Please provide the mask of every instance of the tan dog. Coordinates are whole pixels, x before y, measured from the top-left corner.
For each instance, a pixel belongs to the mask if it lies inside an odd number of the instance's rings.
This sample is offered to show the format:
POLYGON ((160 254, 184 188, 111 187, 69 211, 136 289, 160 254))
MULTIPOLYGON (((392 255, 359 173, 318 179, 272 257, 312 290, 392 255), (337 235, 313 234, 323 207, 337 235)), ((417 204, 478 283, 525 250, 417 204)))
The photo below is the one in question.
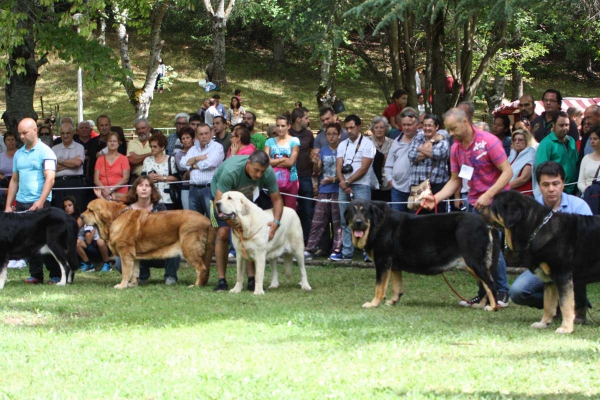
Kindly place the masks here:
POLYGON ((263 210, 249 200, 241 192, 231 191, 223 194, 220 201, 215 204, 221 218, 230 220, 233 233, 232 240, 236 251, 237 263, 237 281, 230 293, 238 293, 242 291, 244 273, 243 260, 251 260, 255 261, 256 274, 254 295, 264 295, 263 285, 266 260, 270 260, 273 271, 272 279, 269 288, 275 288, 279 287, 277 268, 277 257, 283 256, 287 276, 290 277, 293 260, 295 256, 301 273, 300 287, 305 290, 311 290, 307 278, 304 260, 304 243, 301 223, 295 211, 290 208, 284 207, 280 226, 277 230, 272 240, 268 241, 269 231, 268 223, 274 219, 272 210, 263 210))
POLYGON ((214 249, 215 233, 208 218, 194 211, 188 210, 167 211, 152 213, 142 210, 134 210, 121 203, 107 201, 103 199, 96 199, 89 203, 88 208, 81 216, 87 225, 96 225, 100 236, 107 242, 112 252, 121 258, 122 266, 122 282, 114 287, 120 289, 137 286, 137 282, 139 275, 139 261, 149 259, 164 259, 182 255, 195 268, 197 277, 194 286, 203 286, 208 284, 210 261, 214 249))

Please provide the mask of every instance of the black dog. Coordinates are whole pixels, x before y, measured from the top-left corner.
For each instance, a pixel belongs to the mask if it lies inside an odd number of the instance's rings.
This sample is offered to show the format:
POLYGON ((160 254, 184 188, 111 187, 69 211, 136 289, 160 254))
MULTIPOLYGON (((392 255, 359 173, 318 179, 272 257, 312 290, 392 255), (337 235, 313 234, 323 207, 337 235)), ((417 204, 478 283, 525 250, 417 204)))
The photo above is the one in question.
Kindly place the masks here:
POLYGON ((569 333, 573 331, 575 311, 573 285, 573 280, 583 283, 600 281, 600 217, 578 215, 563 213, 554 213, 551 209, 540 204, 532 198, 515 191, 501 193, 495 196, 492 204, 484 214, 492 222, 504 228, 507 245, 515 252, 521 255, 523 265, 536 274, 544 283, 544 314, 542 320, 533 324, 533 328, 547 328, 551 323, 559 303, 562 316, 562 325, 557 329, 556 333, 569 333))
POLYGON ((418 216, 393 210, 385 202, 356 200, 351 202, 344 215, 352 234, 353 245, 360 249, 365 249, 374 261, 376 269, 376 290, 374 299, 362 306, 366 308, 379 306, 385 296, 391 269, 392 277, 393 298, 385 303, 392 306, 398 302, 403 293, 402 284, 402 271, 425 275, 434 275, 459 266, 464 266, 484 287, 487 295, 478 306, 483 308, 489 298, 489 310, 496 310, 496 288, 492 276, 499 257, 500 245, 497 231, 489 227, 479 215, 471 213, 456 213, 418 216))
POLYGON ((77 222, 62 210, 54 207, 50 207, 30 212, 22 213, 8 213, 0 212, 0 289, 4 288, 7 277, 7 263, 9 259, 17 259, 28 258, 36 254, 50 254, 55 258, 61 269, 61 280, 57 285, 65 285, 66 281, 72 282, 74 270, 78 268, 78 260, 76 251, 77 237, 77 222))

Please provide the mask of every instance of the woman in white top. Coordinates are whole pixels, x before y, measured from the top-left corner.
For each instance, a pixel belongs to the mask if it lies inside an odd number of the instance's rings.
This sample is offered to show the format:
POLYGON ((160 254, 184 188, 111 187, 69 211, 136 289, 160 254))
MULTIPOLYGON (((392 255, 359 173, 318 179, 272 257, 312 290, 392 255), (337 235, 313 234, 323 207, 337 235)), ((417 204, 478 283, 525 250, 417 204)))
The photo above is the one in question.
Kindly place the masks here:
MULTIPOLYGON (((586 188, 590 186, 599 171, 600 165, 600 127, 597 126, 589 131, 589 143, 593 151, 593 152, 584 156, 581 163, 578 181, 578 188, 582 194, 584 193, 586 188)), ((599 172, 598 176, 600 176, 599 172)))
POLYGON ((163 134, 159 132, 152 135, 149 140, 152 156, 147 157, 143 162, 142 175, 147 175, 156 186, 162 197, 162 201, 169 210, 174 209, 174 205, 169 192, 169 186, 168 182, 173 182, 179 179, 173 174, 177 173, 175 157, 167 156, 165 152, 167 141, 163 134), (171 165, 169 166, 169 160, 171 165))
POLYGON ((245 109, 241 104, 238 98, 234 96, 231 100, 230 107, 227 113, 227 120, 230 126, 234 126, 242 122, 243 122, 243 117, 245 113, 245 109))

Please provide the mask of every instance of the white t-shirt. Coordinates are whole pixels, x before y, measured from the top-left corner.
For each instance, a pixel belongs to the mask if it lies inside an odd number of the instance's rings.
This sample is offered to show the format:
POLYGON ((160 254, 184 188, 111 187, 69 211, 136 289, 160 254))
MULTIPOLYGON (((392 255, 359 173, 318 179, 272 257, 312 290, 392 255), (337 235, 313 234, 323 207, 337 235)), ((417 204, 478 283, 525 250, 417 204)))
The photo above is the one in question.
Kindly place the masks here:
MULTIPOLYGON (((343 158, 343 164, 341 165, 351 164, 353 168, 353 172, 344 175, 345 179, 347 180, 359 170, 362 165, 363 158, 371 159, 371 163, 376 153, 376 149, 372 141, 364 137, 362 134, 353 142, 349 139, 342 141, 338 147, 337 152, 337 158, 343 158)), ((359 179, 355 181, 353 179, 352 184, 361 184, 370 186, 371 182, 371 178, 370 174, 371 168, 359 179)))

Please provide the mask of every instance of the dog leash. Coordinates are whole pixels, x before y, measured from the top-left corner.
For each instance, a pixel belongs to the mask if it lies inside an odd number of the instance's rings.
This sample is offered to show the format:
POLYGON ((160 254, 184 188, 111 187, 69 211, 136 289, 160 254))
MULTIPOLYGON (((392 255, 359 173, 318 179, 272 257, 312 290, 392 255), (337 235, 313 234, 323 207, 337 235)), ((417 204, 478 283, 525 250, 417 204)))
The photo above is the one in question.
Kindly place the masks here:
POLYGON ((556 212, 553 208, 550 213, 545 217, 543 221, 534 231, 528 241, 524 249, 522 250, 528 250, 530 247, 532 242, 536 236, 542 228, 553 216, 557 211, 556 212))
MULTIPOLYGON (((453 293, 461 300, 466 302, 467 300, 460 295, 453 287, 448 280, 445 275, 442 271, 442 276, 444 280, 453 293)), ((436 215, 438 212, 438 205, 437 201, 433 195, 434 198, 435 212, 436 215)), ((415 215, 418 215, 421 210, 423 209, 423 205, 421 205, 417 211, 416 210, 415 215)))
POLYGON ((261 226, 255 233, 248 237, 244 238, 243 235, 243 231, 241 227, 239 227, 236 229, 232 231, 240 241, 242 246, 242 252, 243 258, 247 259, 246 247, 245 246, 244 240, 249 240, 253 238, 257 233, 261 231, 263 226, 261 226))

